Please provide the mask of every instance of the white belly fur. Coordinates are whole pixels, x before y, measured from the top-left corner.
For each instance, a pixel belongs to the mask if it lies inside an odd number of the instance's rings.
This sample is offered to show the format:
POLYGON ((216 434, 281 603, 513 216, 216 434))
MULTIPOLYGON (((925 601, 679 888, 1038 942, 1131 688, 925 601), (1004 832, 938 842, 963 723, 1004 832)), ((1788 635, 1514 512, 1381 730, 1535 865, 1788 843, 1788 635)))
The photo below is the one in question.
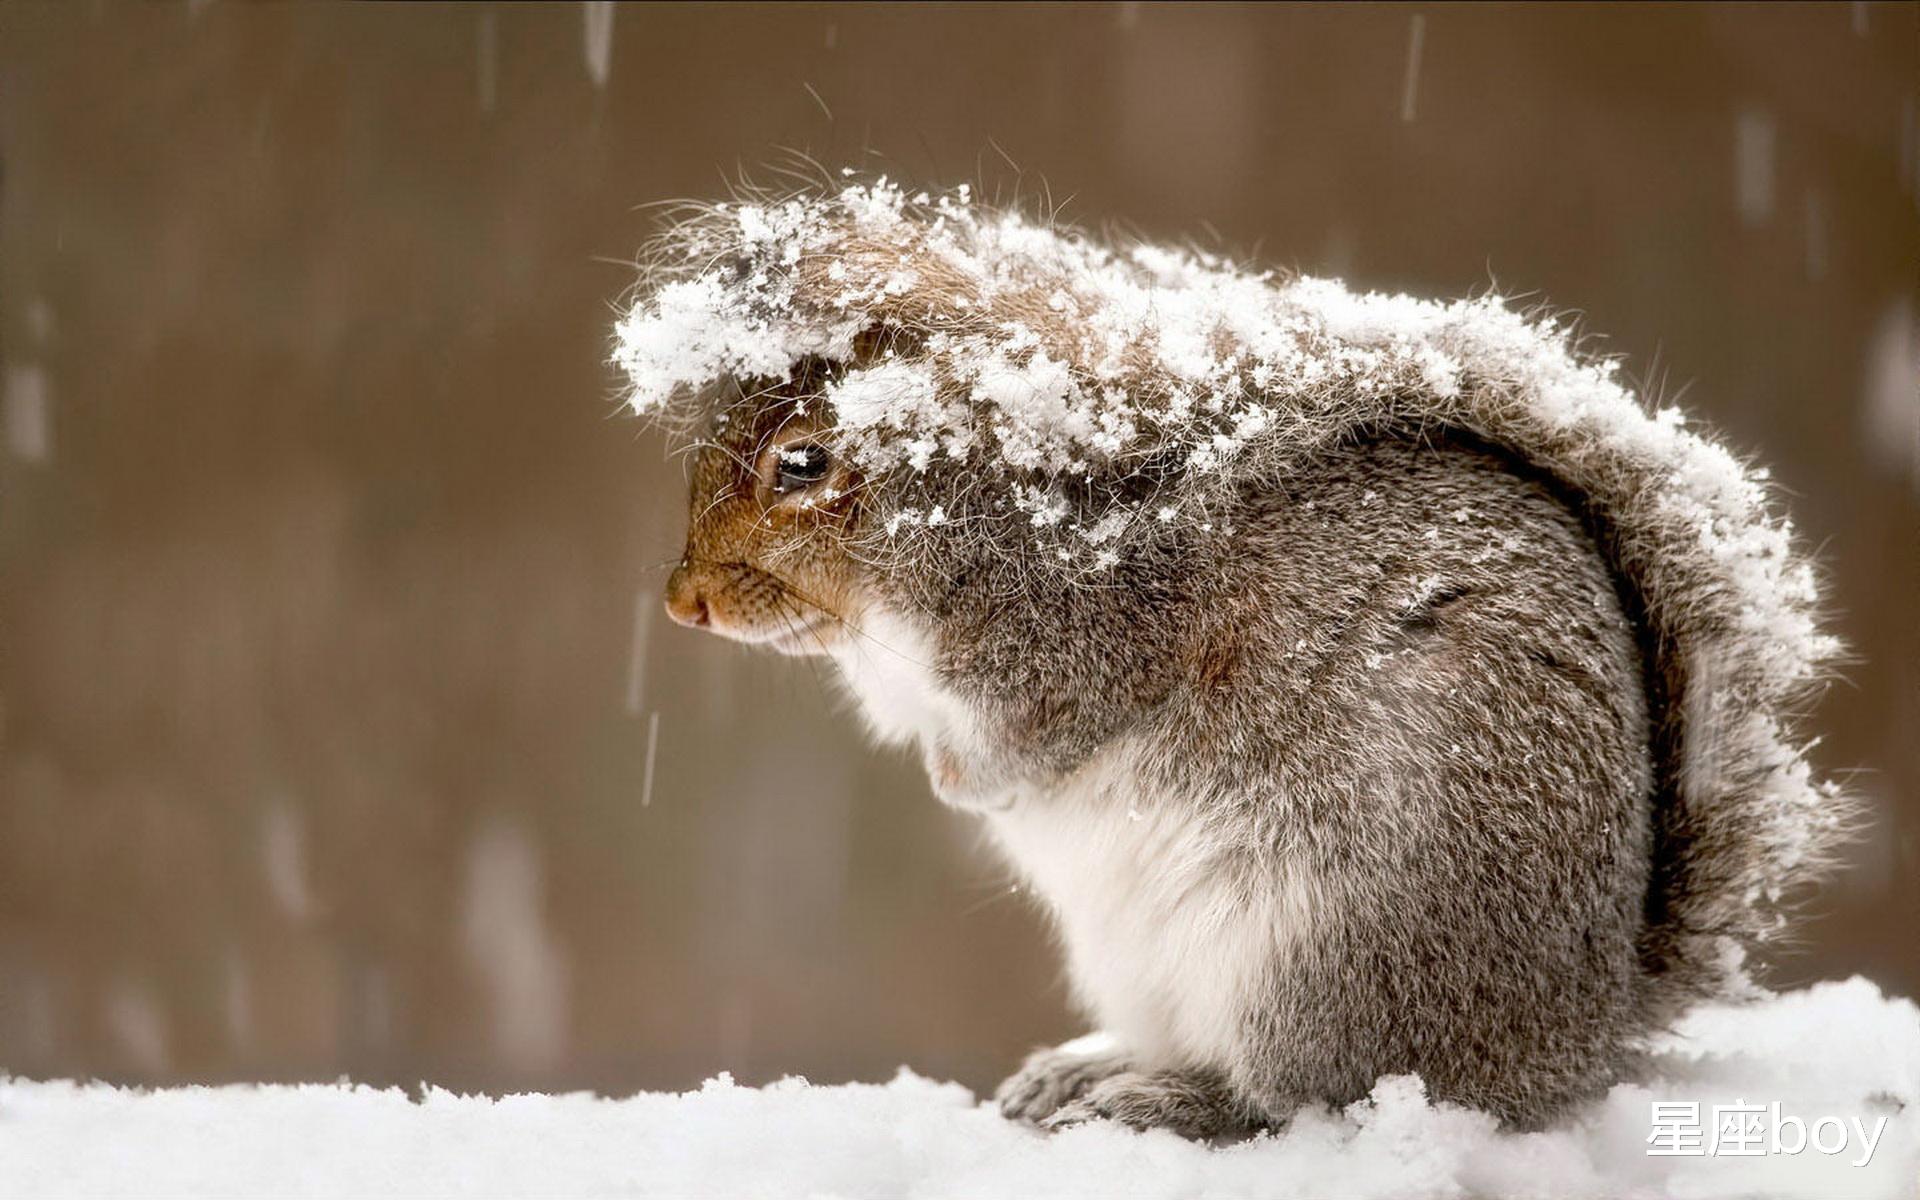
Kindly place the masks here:
MULTIPOLYGON (((1284 960, 1286 947, 1307 931, 1313 912, 1311 881, 1275 876, 1270 857, 1244 857, 1204 828, 1197 805, 1185 798, 1141 796, 1129 747, 1115 745, 1050 793, 1021 795, 1010 808, 988 815, 989 826, 1009 858, 1051 910, 1065 944, 1076 999, 1145 1067, 1229 1066, 1238 1058, 1250 1005, 1260 1002, 1269 973, 1284 960), (1250 860, 1268 864, 1252 874, 1250 860)), ((889 743, 971 744, 975 726, 967 706, 942 688, 932 672, 932 640, 908 622, 883 612, 869 612, 857 634, 834 657, 876 736, 889 743)))
POLYGON ((1262 1000, 1271 971, 1282 965, 1288 944, 1304 934, 1311 916, 1310 891, 1295 880, 1250 874, 1248 859, 1204 829, 1191 801, 1138 796, 1130 755, 1117 749, 1078 773, 1058 794, 1032 798, 988 819, 1002 848, 1052 910, 1066 948, 1071 981, 1080 1004, 1145 1067, 1229 1067, 1242 1056, 1249 1009, 1262 1000))
MULTIPOLYGON (((1313 909, 1309 881, 1273 876, 1273 859, 1260 855, 1264 874, 1251 874, 1250 860, 1204 828, 1197 805, 1182 797, 1141 796, 1132 749, 1116 744, 1052 792, 1026 795, 986 819, 1001 848, 1053 913, 1068 954, 1068 970, 1077 999, 1144 1067, 1231 1066, 1239 1055, 1248 1013, 1288 946, 1307 930, 1313 909)), ((876 737, 889 743, 968 745, 976 733, 971 711, 933 675, 933 641, 913 624, 886 611, 870 611, 834 658, 876 737)))

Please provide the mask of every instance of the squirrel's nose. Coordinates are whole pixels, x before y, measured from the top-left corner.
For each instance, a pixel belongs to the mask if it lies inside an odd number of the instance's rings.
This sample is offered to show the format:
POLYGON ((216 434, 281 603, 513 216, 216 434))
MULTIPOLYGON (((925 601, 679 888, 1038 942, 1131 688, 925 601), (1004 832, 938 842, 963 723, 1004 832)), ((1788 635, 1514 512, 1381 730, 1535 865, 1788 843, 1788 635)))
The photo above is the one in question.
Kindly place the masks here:
POLYGON ((690 627, 704 627, 710 624, 710 616, 704 593, 685 566, 680 566, 672 572, 665 590, 665 606, 670 617, 679 624, 690 627))

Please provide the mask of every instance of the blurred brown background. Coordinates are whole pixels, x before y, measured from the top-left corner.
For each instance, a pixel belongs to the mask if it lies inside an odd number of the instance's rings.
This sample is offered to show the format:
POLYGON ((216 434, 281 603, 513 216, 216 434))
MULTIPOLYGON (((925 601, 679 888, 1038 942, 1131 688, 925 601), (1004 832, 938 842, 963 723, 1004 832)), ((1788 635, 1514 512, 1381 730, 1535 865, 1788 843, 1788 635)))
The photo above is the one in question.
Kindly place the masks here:
POLYGON ((1920 993, 1920 761, 1916 761, 1920 492, 1916 312, 1916 5, 1483 7, 377 7, 0 3, 0 1070, 133 1081, 334 1078, 492 1089, 685 1087, 724 1067, 742 1077, 883 1078, 898 1063, 986 1087, 1030 1045, 1073 1033, 1043 926, 907 761, 871 752, 816 672, 670 626, 654 610, 683 523, 681 474, 656 435, 617 413, 607 332, 652 200, 705 193, 784 146, 930 183, 981 177, 1162 238, 1195 234, 1360 285, 1452 295, 1498 282, 1584 312, 1632 366, 1772 464, 1833 571, 1838 622, 1862 659, 1818 712, 1827 765, 1858 766, 1876 821, 1778 980, 1869 974, 1897 992, 1920 993))

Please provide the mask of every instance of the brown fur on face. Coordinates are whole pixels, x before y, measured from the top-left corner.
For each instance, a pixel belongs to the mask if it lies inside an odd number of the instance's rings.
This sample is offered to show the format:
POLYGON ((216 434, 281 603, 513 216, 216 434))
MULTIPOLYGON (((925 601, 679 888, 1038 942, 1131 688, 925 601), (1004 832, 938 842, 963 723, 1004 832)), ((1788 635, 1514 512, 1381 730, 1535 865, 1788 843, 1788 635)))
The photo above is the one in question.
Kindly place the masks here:
POLYGON ((669 579, 665 595, 666 611, 679 623, 795 655, 826 653, 838 644, 861 605, 862 588, 840 538, 858 515, 860 482, 857 474, 814 440, 826 426, 814 372, 807 371, 781 387, 748 392, 719 408, 708 436, 693 451, 688 534, 682 560, 669 579), (782 453, 806 447, 828 457, 825 475, 815 483, 782 483, 782 453))

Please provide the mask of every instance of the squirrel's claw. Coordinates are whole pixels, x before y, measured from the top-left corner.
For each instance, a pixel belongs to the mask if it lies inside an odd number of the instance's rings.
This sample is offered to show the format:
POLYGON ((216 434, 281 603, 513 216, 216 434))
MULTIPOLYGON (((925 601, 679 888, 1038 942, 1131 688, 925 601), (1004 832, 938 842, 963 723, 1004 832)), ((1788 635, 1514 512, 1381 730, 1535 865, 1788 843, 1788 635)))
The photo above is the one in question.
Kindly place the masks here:
POLYGON ((1064 1105, 1039 1122, 1044 1131, 1054 1132, 1096 1120, 1110 1120, 1136 1130, 1167 1129, 1183 1137, 1203 1139, 1247 1133, 1257 1125, 1236 1106, 1221 1079, 1207 1074, 1123 1071, 1091 1085, 1082 1096, 1064 1105))
POLYGON ((1116 1051, 1087 1053, 1059 1047, 1040 1049, 1029 1055, 1018 1071, 1003 1082, 996 1091, 994 1100, 1003 1115, 1012 1120, 1040 1123, 1079 1097, 1100 1081, 1126 1070, 1128 1065, 1125 1057, 1116 1051))

